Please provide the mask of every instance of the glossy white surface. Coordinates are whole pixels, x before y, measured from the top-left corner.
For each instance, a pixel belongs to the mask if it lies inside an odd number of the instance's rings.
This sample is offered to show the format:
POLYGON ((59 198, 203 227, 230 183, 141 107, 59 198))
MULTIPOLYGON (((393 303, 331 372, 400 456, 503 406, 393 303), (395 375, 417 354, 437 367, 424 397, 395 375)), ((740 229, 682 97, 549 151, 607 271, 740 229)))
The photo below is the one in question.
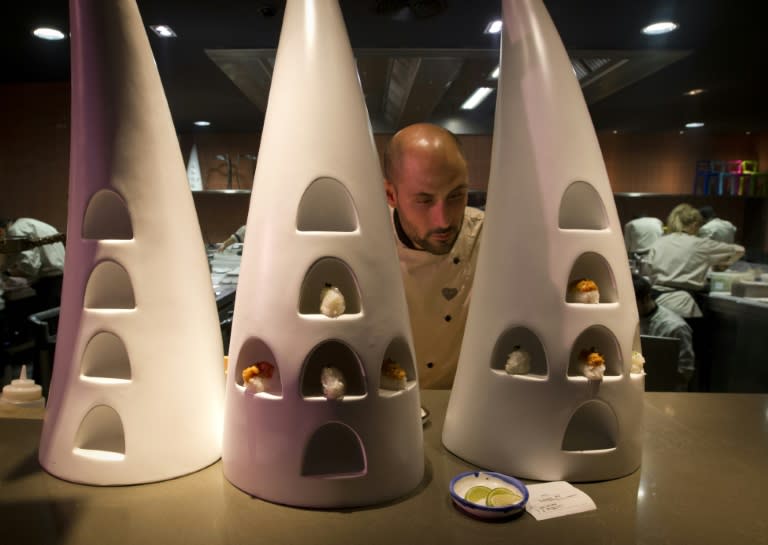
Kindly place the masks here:
POLYGON ((257 497, 289 505, 334 508, 382 503, 408 493, 420 484, 424 471, 423 442, 418 389, 406 303, 379 163, 352 52, 338 3, 326 0, 288 0, 285 11, 251 197, 232 328, 226 400, 223 463, 225 475, 236 486, 257 497), (273 386, 274 397, 249 393, 239 386, 241 371, 261 359, 274 365, 280 383, 273 386), (407 371, 407 388, 396 392, 379 389, 382 362, 389 356, 407 371), (343 399, 327 399, 321 387, 322 367, 337 367, 346 382, 343 399), (321 314, 321 292, 329 283, 338 288, 345 298, 343 314, 321 314))
POLYGON ((47 413, 39 451, 40 462, 54 476, 91 485, 132 484, 174 478, 206 467, 220 458, 223 403, 222 344, 203 242, 178 142, 146 32, 134 0, 73 0, 70 4, 72 59, 72 122, 66 260, 54 366, 47 413))
POLYGON ((630 374, 632 348, 639 340, 637 311, 622 233, 603 159, 584 99, 559 36, 541 0, 504 0, 501 63, 486 214, 468 319, 443 437, 444 445, 458 456, 491 470, 533 479, 586 481, 619 477, 633 472, 641 462, 643 376, 630 374), (601 304, 569 303, 568 285, 581 278, 591 278, 599 287, 601 304), (580 352, 594 350, 606 356, 603 380, 586 380, 580 368, 580 352), (505 359, 517 345, 532 355, 531 375, 506 375, 503 371, 505 359))

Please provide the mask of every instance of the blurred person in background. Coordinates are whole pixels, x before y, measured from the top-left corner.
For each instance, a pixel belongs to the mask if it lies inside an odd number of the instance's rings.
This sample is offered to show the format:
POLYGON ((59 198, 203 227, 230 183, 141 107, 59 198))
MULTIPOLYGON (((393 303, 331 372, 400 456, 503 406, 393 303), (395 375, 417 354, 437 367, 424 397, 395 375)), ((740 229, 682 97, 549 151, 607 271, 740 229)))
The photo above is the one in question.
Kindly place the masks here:
POLYGON ((653 243, 664 234, 664 227, 663 223, 660 219, 643 214, 626 223, 624 227, 624 237, 626 249, 628 254, 636 253, 641 254, 647 253, 653 243))
POLYGON ((670 214, 667 221, 667 233, 651 245, 647 259, 654 291, 657 293, 656 302, 684 317, 694 317, 703 316, 692 294, 708 290, 707 273, 711 270, 724 270, 744 255, 745 249, 739 245, 721 242, 696 236, 704 222, 701 213, 691 205, 683 203, 675 207, 670 214))
POLYGON ((632 277, 640 321, 640 334, 661 337, 675 338, 679 340, 678 373, 680 379, 679 390, 686 390, 695 369, 695 355, 693 347, 693 334, 691 326, 678 314, 660 305, 653 299, 651 282, 647 278, 634 273, 632 277))
POLYGON ((708 205, 700 208, 699 211, 701 214, 704 222, 698 232, 697 236, 727 243, 734 243, 737 229, 730 221, 717 217, 713 207, 708 205))
MULTIPOLYGON (((37 293, 39 310, 60 306, 61 290, 65 256, 65 245, 59 240, 36 245, 26 250, 0 255, 0 269, 2 269, 4 282, 12 283, 9 277, 25 280, 37 293)), ((26 243, 34 243, 42 239, 50 238, 63 240, 63 234, 47 223, 31 218, 19 218, 14 220, 0 219, 0 240, 17 239, 26 243)))

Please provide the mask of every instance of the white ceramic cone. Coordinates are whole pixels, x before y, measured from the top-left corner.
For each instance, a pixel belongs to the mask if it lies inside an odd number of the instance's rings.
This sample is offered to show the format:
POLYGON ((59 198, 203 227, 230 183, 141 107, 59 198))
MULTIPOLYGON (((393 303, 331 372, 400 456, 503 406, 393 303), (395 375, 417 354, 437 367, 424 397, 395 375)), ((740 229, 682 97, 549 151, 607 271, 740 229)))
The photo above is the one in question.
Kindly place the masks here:
POLYGON ((53 475, 77 482, 102 485, 139 483, 166 479, 196 471, 216 461, 220 455, 223 404, 222 343, 202 238, 173 124, 142 21, 134 0, 72 0, 70 7, 72 50, 72 124, 66 262, 54 368, 39 456, 42 466, 53 475))
POLYGON ((226 477, 236 486, 262 499, 299 506, 338 507, 378 503, 406 494, 420 483, 424 470, 419 395, 407 310, 380 168, 354 60, 338 4, 332 1, 288 1, 285 13, 251 198, 230 346, 230 370, 226 388, 223 464, 226 477), (396 360, 409 374, 405 391, 379 390, 379 372, 386 356, 396 360), (276 367, 263 393, 252 393, 243 387, 242 370, 262 360, 276 367), (343 399, 329 400, 322 393, 321 376, 324 365, 339 368, 347 383, 343 399), (339 288, 344 298, 344 313, 334 318, 320 313, 321 292, 327 283, 339 288))
POLYGON ((192 191, 199 191, 203 190, 203 185, 200 168, 197 148, 196 144, 193 144, 187 165, 187 175, 189 186, 192 191))
POLYGON ((618 218, 596 136, 578 83, 557 32, 541 0, 504 0, 501 63, 486 216, 467 326, 443 432, 443 444, 457 455, 481 467, 535 480, 603 480, 628 474, 640 465, 641 454, 643 375, 629 374, 632 347, 637 335, 638 316, 618 218), (589 381, 578 371, 579 352, 593 347, 605 356, 607 369, 603 381, 589 381), (582 276, 596 281, 601 293, 600 304, 569 303, 568 284, 582 276), (518 345, 532 354, 531 372, 526 375, 508 375, 503 368, 508 355, 518 345))

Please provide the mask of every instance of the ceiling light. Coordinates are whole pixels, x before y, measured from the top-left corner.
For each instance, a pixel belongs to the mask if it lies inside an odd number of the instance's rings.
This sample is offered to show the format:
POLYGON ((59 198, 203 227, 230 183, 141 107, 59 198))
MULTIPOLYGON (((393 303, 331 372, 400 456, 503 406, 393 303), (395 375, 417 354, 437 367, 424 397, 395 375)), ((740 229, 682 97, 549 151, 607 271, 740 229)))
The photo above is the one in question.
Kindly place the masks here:
POLYGON ((176 34, 170 26, 164 25, 150 25, 150 29, 158 36, 162 38, 174 38, 178 36, 176 34))
POLYGON ((500 32, 502 27, 502 20, 494 20, 487 25, 484 32, 487 34, 495 34, 500 32))
POLYGON ((617 130, 613 130, 612 132, 614 135, 618 134, 619 131, 617 130))
POLYGON ((461 109, 466 110, 474 109, 493 91, 493 87, 480 87, 474 91, 470 97, 461 105, 461 109))
POLYGON ((684 95, 689 96, 695 96, 703 93, 707 90, 700 88, 696 88, 685 92, 684 95))
POLYGON ((65 38, 65 34, 58 29, 52 28, 41 27, 33 30, 33 35, 39 38, 47 40, 61 40, 65 38))
POLYGON ((491 73, 489 77, 491 78, 489 79, 498 79, 500 72, 500 66, 497 66, 491 73))
POLYGON ((194 122, 194 125, 201 127, 206 127, 211 125, 212 124, 208 121, 203 120, 199 120, 194 122))
POLYGON ((690 123, 686 123, 685 126, 687 128, 699 128, 704 127, 704 123, 702 122, 688 122, 690 123))
POLYGON ((679 133, 680 135, 681 133, 681 135, 685 133, 685 132, 684 130, 680 130, 679 133))
POLYGON ((647 35, 656 35, 668 33, 673 31, 677 29, 678 25, 676 23, 669 21, 663 21, 651 24, 643 28, 642 32, 647 35))

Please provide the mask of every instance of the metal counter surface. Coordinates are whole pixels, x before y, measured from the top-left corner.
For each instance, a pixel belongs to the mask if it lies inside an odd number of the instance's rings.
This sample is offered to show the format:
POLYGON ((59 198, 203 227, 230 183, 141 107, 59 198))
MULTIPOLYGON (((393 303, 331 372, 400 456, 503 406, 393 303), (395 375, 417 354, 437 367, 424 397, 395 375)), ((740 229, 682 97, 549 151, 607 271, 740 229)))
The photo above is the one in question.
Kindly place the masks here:
POLYGON ((366 508, 338 510, 310 510, 281 506, 250 497, 225 481, 220 462, 191 475, 156 484, 116 487, 93 487, 69 483, 46 474, 37 463, 37 447, 42 421, 6 413, 0 420, 0 542, 5 545, 42 544, 163 544, 206 545, 287 544, 506 544, 683 544, 768 543, 768 520, 764 497, 768 486, 768 394, 647 393, 645 397, 645 436, 642 467, 627 477, 603 482, 575 484, 595 500, 598 510, 539 522, 529 515, 500 522, 474 520, 453 507, 447 492, 449 480, 459 472, 474 468, 443 449, 440 439, 448 391, 422 391, 422 403, 432 414, 425 428, 425 477, 419 488, 398 501, 366 508))

